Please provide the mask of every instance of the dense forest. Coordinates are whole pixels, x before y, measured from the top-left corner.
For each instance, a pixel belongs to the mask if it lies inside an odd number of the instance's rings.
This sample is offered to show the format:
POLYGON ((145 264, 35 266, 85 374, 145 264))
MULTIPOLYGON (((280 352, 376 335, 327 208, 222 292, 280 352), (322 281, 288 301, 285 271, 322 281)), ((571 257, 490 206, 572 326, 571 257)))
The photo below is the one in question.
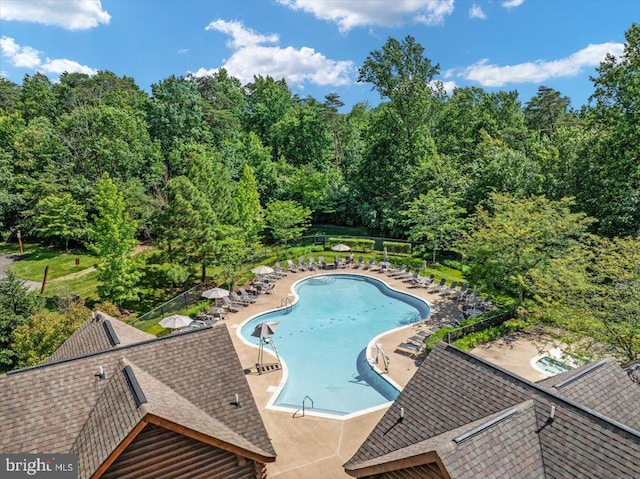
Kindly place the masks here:
POLYGON ((477 283, 509 292, 522 304, 531 301, 538 316, 580 320, 581 327, 615 336, 608 346, 621 357, 635 360, 640 350, 640 245, 640 26, 634 23, 627 32, 623 56, 605 58, 592 78, 593 90, 589 103, 576 110, 561 92, 543 86, 524 105, 516 91, 487 92, 477 87, 457 88, 448 96, 436 80, 439 68, 412 37, 387 40, 380 50, 372 51, 359 70, 359 79, 381 94, 380 105, 357 104, 344 114, 340 97, 333 92, 322 99, 294 95, 284 80, 258 76, 245 86, 222 70, 207 77, 169 77, 152 85, 150 96, 129 79, 104 70, 94 75, 64 74, 53 84, 44 74, 26 75, 20 85, 0 77, 0 232, 6 241, 20 230, 31 239, 55 242, 64 248, 85 246, 102 259, 103 295, 117 303, 135 293, 136 273, 130 266, 132 250, 139 240, 154 241, 173 265, 168 274, 176 281, 188 274, 192 265, 235 265, 259 242, 287 242, 311 223, 367 226, 381 235, 424 243, 424 258, 436 261, 442 252, 456 251, 477 283))

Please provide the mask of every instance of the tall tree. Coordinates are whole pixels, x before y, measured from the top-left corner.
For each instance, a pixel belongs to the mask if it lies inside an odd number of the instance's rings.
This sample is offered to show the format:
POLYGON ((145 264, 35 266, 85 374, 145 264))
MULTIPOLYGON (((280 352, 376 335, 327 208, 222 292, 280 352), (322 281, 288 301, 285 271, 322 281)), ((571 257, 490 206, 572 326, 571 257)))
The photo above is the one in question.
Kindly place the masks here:
POLYGON ((561 96, 561 93, 551 88, 544 86, 540 86, 535 96, 531 98, 524 108, 525 122, 527 126, 530 130, 537 130, 549 136, 559 127, 569 114, 570 98, 566 96, 561 96))
POLYGON ((138 295, 137 285, 140 275, 133 263, 133 256, 137 243, 135 236, 137 228, 135 222, 131 220, 126 210, 123 195, 106 172, 97 183, 93 206, 96 212, 93 216, 94 225, 90 233, 91 241, 86 247, 100 258, 100 262, 97 267, 98 271, 98 278, 102 283, 98 288, 98 293, 103 300, 108 300, 122 307, 124 302, 137 299, 138 295))
POLYGON ((566 257, 554 260, 547 271, 542 270, 532 277, 532 287, 536 292, 536 297, 551 319, 569 333, 568 339, 573 343, 575 353, 589 358, 613 355, 623 362, 630 362, 640 358, 640 240, 636 237, 615 238, 611 239, 595 237, 588 245, 578 248, 566 257))
POLYGON ((433 77, 439 73, 439 64, 432 65, 431 60, 424 56, 424 48, 411 36, 407 36, 402 42, 390 37, 381 49, 371 52, 359 70, 358 82, 372 83, 372 89, 378 91, 382 98, 388 98, 402 121, 407 139, 411 144, 411 137, 427 122, 430 110, 428 101, 438 88, 433 86, 433 77))
POLYGON ((245 165, 243 169, 243 173, 238 183, 235 197, 238 204, 238 226, 244 234, 247 245, 253 245, 257 243, 259 239, 259 235, 264 227, 264 213, 261 204, 256 181, 250 166, 245 165))
POLYGON ((29 290, 25 283, 10 271, 5 277, 0 278, 0 371, 4 372, 9 370, 16 366, 18 359, 14 351, 11 347, 14 331, 22 324, 26 322, 29 316, 36 313, 41 303, 38 293, 29 290))
POLYGON ((588 226, 593 222, 582 213, 571 213, 572 200, 566 198, 559 201, 551 201, 542 196, 519 199, 509 195, 494 193, 488 208, 479 207, 469 230, 457 244, 458 251, 462 253, 464 259, 470 266, 471 275, 478 283, 489 287, 501 289, 517 296, 522 304, 526 295, 531 296, 533 292, 527 287, 532 270, 546 269, 551 260, 565 256, 570 249, 584 240, 588 226))
POLYGON ((293 239, 300 237, 310 224, 311 212, 307 207, 302 206, 294 201, 274 201, 267 206, 266 213, 266 218, 267 228, 269 229, 274 240, 279 241, 286 244, 293 239))
POLYGON ((70 240, 82 240, 86 233, 86 222, 87 214, 84 207, 73 199, 70 193, 64 193, 60 196, 48 196, 37 203, 35 210, 30 212, 31 220, 33 225, 32 232, 39 237, 61 241, 64 246, 65 250, 68 250, 70 240))
POLYGON ((608 54, 597 70, 597 76, 593 78, 595 90, 591 98, 592 107, 588 112, 588 123, 592 130, 591 140, 582 151, 576 165, 576 174, 580 176, 580 183, 576 185, 575 195, 581 208, 600 220, 598 224, 600 233, 608 236, 634 234, 638 233, 640 222, 640 148, 640 89, 640 24, 635 23, 625 34, 626 41, 623 54, 618 58, 608 54))
POLYGON ((406 217, 406 223, 409 227, 409 240, 420 242, 426 242, 427 246, 431 248, 433 261, 435 264, 437 252, 450 248, 462 234, 465 223, 463 216, 467 211, 459 205, 459 198, 445 196, 442 189, 436 189, 421 195, 410 203, 408 209, 403 212, 406 217))

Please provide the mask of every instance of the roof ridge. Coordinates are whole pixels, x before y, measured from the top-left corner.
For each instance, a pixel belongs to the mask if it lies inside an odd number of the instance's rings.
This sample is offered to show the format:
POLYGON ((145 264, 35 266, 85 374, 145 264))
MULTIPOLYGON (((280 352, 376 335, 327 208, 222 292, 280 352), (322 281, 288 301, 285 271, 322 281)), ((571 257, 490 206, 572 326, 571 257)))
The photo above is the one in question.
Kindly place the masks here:
POLYGON ((111 353, 139 346, 144 344, 174 339, 179 338, 185 335, 198 333, 213 327, 212 324, 195 330, 186 331, 161 337, 156 337, 134 343, 126 344, 106 350, 98 351, 78 356, 71 357, 37 365, 12 370, 5 373, 8 376, 14 375, 29 371, 48 367, 87 358, 111 353))
POLYGON ((550 397, 571 407, 577 409, 606 423, 614 427, 640 438, 640 431, 619 422, 605 415, 565 397, 558 393, 539 385, 524 378, 473 354, 447 343, 442 342, 441 346, 439 342, 435 347, 440 347, 446 350, 448 349, 456 353, 464 356, 492 369, 496 370, 502 373, 545 396, 550 397))

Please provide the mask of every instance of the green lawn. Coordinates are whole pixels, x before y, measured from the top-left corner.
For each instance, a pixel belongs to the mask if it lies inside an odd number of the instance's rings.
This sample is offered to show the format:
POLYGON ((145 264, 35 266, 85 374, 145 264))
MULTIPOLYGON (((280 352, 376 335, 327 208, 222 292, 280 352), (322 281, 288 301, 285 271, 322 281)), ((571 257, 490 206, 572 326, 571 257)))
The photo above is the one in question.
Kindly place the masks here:
POLYGON ((90 308, 93 303, 100 301, 96 291, 98 284, 97 277, 97 271, 93 271, 73 279, 54 282, 48 282, 43 295, 47 298, 52 298, 56 296, 64 297, 73 292, 85 300, 86 305, 90 308))
POLYGON ((11 268, 14 273, 19 277, 26 280, 39 281, 43 280, 45 268, 49 266, 48 280, 50 280, 71 274, 93 266, 97 262, 98 258, 86 253, 66 253, 47 247, 30 245, 22 255, 17 254, 20 258, 11 268), (76 266, 75 261, 76 257, 80 259, 80 265, 76 266))

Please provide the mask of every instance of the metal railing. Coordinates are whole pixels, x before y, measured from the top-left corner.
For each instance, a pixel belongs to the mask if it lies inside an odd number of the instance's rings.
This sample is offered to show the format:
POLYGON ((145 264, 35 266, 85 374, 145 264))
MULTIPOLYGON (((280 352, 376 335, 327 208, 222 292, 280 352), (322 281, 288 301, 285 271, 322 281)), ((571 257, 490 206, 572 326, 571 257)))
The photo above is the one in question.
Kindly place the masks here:
POLYGON ((183 292, 178 295, 135 319, 132 324, 133 325, 139 322, 165 316, 170 313, 186 308, 195 303, 202 301, 201 293, 208 288, 210 284, 207 282, 202 282, 197 285, 183 292))
POLYGON ((297 410, 298 411, 294 412, 293 417, 295 418, 297 414, 301 411, 302 411, 302 415, 298 417, 305 417, 306 405, 307 398, 311 403, 311 407, 313 410, 314 406, 314 403, 312 398, 307 395, 306 395, 303 400, 302 408, 297 410))

